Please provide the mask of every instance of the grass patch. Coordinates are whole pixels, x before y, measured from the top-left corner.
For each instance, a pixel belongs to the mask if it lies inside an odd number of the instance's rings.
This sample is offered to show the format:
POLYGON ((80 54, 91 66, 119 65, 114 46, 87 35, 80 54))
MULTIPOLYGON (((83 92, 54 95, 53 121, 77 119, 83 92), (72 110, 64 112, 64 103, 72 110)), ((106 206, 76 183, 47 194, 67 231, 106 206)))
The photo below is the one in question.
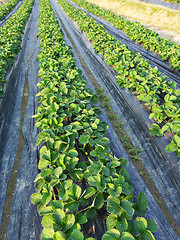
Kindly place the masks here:
POLYGON ((98 96, 100 102, 102 107, 105 111, 105 112, 109 119, 116 133, 119 138, 129 157, 138 160, 140 160, 140 156, 139 154, 141 151, 133 145, 131 140, 127 133, 125 131, 123 127, 123 123, 119 121, 119 119, 117 115, 115 113, 111 106, 111 102, 110 98, 106 95, 103 89, 95 87, 97 96, 98 96))
POLYGON ((150 3, 141 2, 137 1, 125 0, 104 0, 100 1, 92 0, 86 0, 89 2, 99 6, 107 10, 109 10, 119 15, 125 16, 136 21, 142 22, 140 23, 146 25, 147 25, 158 28, 176 32, 176 33, 180 33, 180 12, 175 10, 169 9, 165 7, 156 5, 156 6, 150 3))

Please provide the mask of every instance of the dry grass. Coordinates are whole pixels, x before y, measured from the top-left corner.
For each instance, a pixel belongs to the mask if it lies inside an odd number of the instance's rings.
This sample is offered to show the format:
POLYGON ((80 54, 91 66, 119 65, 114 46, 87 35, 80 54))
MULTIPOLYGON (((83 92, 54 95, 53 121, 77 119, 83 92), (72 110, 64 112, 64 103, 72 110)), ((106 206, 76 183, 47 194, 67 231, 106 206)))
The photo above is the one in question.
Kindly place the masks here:
POLYGON ((175 10, 172 10, 162 6, 154 5, 150 3, 141 2, 137 0, 103 0, 99 1, 95 0, 86 0, 89 2, 97 5, 105 9, 112 11, 117 14, 124 16, 133 21, 138 21, 142 24, 146 26, 153 27, 173 32, 175 32, 177 36, 175 37, 180 39, 180 12, 175 10))
POLYGON ((0 0, 0 7, 5 4, 5 3, 9 1, 10 0, 0 0))

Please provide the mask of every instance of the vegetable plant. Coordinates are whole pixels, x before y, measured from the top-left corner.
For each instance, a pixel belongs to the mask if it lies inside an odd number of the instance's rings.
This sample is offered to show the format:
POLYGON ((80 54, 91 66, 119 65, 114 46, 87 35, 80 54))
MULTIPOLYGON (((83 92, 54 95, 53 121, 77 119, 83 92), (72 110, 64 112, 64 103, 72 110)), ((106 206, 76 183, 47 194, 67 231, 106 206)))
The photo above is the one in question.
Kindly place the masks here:
POLYGON ((86 33, 88 40, 92 42, 92 45, 96 53, 103 56, 104 61, 116 71, 117 75, 116 77, 118 85, 122 88, 126 88, 136 93, 138 99, 143 102, 149 107, 151 112, 150 117, 154 119, 157 123, 152 125, 152 129, 150 130, 150 134, 160 136, 167 131, 169 131, 168 126, 161 129, 160 124, 162 125, 170 124, 175 125, 173 134, 174 134, 172 141, 166 148, 166 152, 174 152, 180 158, 179 133, 179 120, 180 112, 179 114, 180 105, 179 90, 176 90, 176 83, 173 81, 168 81, 166 76, 162 76, 160 71, 155 67, 151 67, 150 62, 141 57, 140 53, 136 53, 130 50, 118 40, 106 31, 103 26, 99 24, 85 13, 64 0, 58 0, 58 1, 64 10, 73 21, 77 22, 80 31, 86 33))
POLYGON ((5 20, 5 18, 10 11, 16 6, 19 1, 20 0, 11 0, 7 2, 2 6, 0 8, 0 20, 1 22, 4 18, 5 20))
POLYGON ((6 83, 6 76, 7 72, 10 68, 11 67, 18 52, 20 51, 21 47, 22 37, 24 28, 27 21, 31 13, 34 2, 34 0, 26 0, 18 10, 11 18, 7 20, 6 24, 1 28, 0 29, 0 85, 1 83, 0 90, 0 97, 4 97, 4 92, 2 86, 2 85, 6 83))
POLYGON ((118 29, 120 29, 132 40, 137 42, 135 43, 141 44, 146 49, 152 51, 160 56, 162 60, 170 61, 169 62, 169 64, 173 70, 180 70, 180 46, 177 44, 173 43, 169 40, 167 40, 159 36, 159 34, 150 29, 149 29, 142 25, 138 22, 134 22, 127 20, 121 16, 118 15, 108 10, 105 10, 88 2, 85 0, 73 0, 73 2, 77 4, 77 5, 102 18, 103 18, 109 22, 118 29))
POLYGON ((86 82, 76 64, 70 47, 65 45, 64 37, 57 20, 48 0, 41 0, 40 5, 39 25, 40 49, 38 56, 38 60, 40 69, 38 75, 40 79, 38 86, 40 90, 38 94, 37 93, 39 104, 36 114, 32 117, 36 118, 36 126, 40 131, 37 137, 37 146, 40 146, 40 160, 38 164, 40 171, 35 180, 36 193, 32 194, 31 199, 32 203, 37 205, 38 212, 42 217, 42 223, 43 229, 41 239, 61 239, 78 240, 89 239, 93 240, 92 232, 87 233, 84 225, 88 222, 90 218, 95 218, 99 211, 103 211, 106 218, 106 230, 102 237, 103 240, 110 239, 155 239, 152 232, 156 232, 158 230, 154 221, 145 218, 145 214, 148 208, 146 196, 142 192, 138 196, 137 204, 133 199, 133 189, 129 174, 126 169, 128 162, 125 158, 117 158, 111 151, 109 145, 109 139, 103 135, 107 132, 108 124, 97 117, 102 113, 96 105, 97 101, 97 97, 92 90, 86 87, 86 82))

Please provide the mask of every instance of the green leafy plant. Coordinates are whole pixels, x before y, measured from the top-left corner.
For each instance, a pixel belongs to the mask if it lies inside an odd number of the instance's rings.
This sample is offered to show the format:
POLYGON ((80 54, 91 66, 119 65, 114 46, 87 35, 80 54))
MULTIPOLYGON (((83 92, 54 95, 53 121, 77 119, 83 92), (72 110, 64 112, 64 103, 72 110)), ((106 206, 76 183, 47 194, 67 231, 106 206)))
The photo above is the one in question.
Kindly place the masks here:
POLYGON ((16 6, 19 1, 20 0, 11 0, 7 2, 4 4, 4 5, 0 7, 0 21, 2 21, 12 9, 16 6))
MULTIPOLYGON (((26 0, 13 16, 9 19, 7 21, 5 25, 1 28, 0 29, 0 82, 3 86, 6 82, 5 78, 6 78, 7 71, 9 70, 12 65, 17 54, 20 51, 21 47, 20 47, 22 40, 22 36, 25 25, 31 13, 34 2, 34 0, 26 0)), ((4 97, 4 94, 2 86, 0 88, 0 97, 4 97)))
MULTIPOLYGON (((41 239, 92 239, 94 238, 84 235, 82 229, 84 224, 97 215, 99 209, 104 211, 107 218, 107 231, 101 239, 105 239, 109 236, 121 237, 122 240, 130 237, 132 239, 139 238, 134 229, 134 217, 144 216, 147 209, 147 200, 144 194, 140 193, 138 197, 138 203, 133 203, 133 190, 129 175, 125 167, 128 167, 128 161, 123 158, 119 159, 111 153, 109 146, 109 139, 104 136, 108 128, 107 123, 99 120, 98 116, 102 112, 96 107, 97 98, 91 89, 86 88, 86 80, 82 77, 81 72, 75 65, 75 60, 69 47, 65 45, 64 37, 48 0, 41 0, 40 7, 39 23, 40 51, 38 58, 40 70, 38 75, 41 80, 38 84, 40 91, 37 95, 40 104, 35 115, 32 117, 36 118, 36 126, 41 130, 37 137, 37 146, 41 144, 40 151, 40 160, 38 164, 40 171, 35 180, 36 193, 32 194, 31 199, 32 203, 37 205, 38 212, 42 217, 42 223, 43 229, 41 239), (114 217, 118 220, 111 225, 109 220, 114 217)), ((146 230, 153 236, 148 226, 140 233, 144 235, 146 230)), ((156 225, 151 219, 151 224, 156 225)))
MULTIPOLYGON (((58 0, 64 10, 66 11, 70 18, 78 24, 80 31, 86 33, 88 40, 92 42, 92 45, 96 53, 103 56, 105 62, 113 68, 118 75, 116 77, 118 85, 122 88, 126 88, 136 93, 138 99, 146 104, 151 111, 150 118, 155 120, 157 124, 152 125, 150 132, 153 135, 162 136, 165 131, 169 131, 169 128, 164 128, 162 131, 159 124, 163 123, 165 124, 170 123, 174 124, 174 119, 179 119, 179 107, 180 105, 179 90, 176 90, 176 83, 172 81, 168 81, 166 76, 162 76, 157 67, 152 68, 149 62, 143 59, 139 53, 136 53, 130 50, 118 40, 105 31, 104 27, 96 22, 93 18, 87 16, 87 14, 68 3, 64 0, 58 0)), ((176 136, 171 143, 166 149, 169 153, 174 151, 178 158, 179 156, 179 144, 177 140, 178 136, 178 128, 174 128, 176 136)), ((79 3, 82 0, 75 0, 79 3)), ((89 6, 95 8, 91 5, 87 4, 89 6)), ((175 125, 179 125, 178 121, 175 125)), ((83 2, 86 6, 86 2, 83 2)))
MULTIPOLYGON (((92 13, 112 23, 117 29, 121 29, 131 40, 135 41, 139 44, 142 44, 143 47, 148 50, 152 51, 160 56, 162 60, 170 61, 169 62, 169 64, 173 70, 179 70, 180 68, 180 46, 177 44, 173 43, 169 40, 160 37, 159 34, 150 29, 149 29, 142 25, 138 22, 134 22, 127 20, 121 16, 118 15, 108 10, 105 10, 88 2, 85 0, 74 0, 72 1, 78 5, 78 6, 82 7, 92 13)), ((175 0, 173 1, 179 2, 179 0, 175 0)))

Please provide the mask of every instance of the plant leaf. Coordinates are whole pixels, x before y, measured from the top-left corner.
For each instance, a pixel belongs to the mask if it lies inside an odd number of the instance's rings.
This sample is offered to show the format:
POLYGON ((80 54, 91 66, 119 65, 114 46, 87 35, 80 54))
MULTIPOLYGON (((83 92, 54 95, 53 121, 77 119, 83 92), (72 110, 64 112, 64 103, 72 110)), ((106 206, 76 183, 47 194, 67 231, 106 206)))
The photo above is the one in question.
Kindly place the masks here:
POLYGON ((68 214, 67 216, 66 214, 61 223, 64 227, 63 228, 63 230, 64 232, 71 228, 73 227, 71 226, 73 226, 75 222, 75 218, 73 214, 68 214))
POLYGON ((165 151, 169 153, 176 152, 174 151, 178 150, 178 146, 174 143, 172 142, 166 146, 165 151))
POLYGON ((104 198, 103 193, 100 192, 99 191, 95 197, 94 207, 97 209, 99 209, 103 207, 104 203, 104 198))
POLYGON ((35 193, 31 195, 31 200, 32 204, 37 204, 41 203, 42 197, 41 193, 35 193))
POLYGON ((128 232, 123 232, 121 235, 121 240, 135 240, 135 238, 128 232))
POLYGON ((117 215, 111 214, 110 214, 107 219, 106 224, 107 224, 107 228, 108 230, 114 228, 115 224, 116 226, 117 219, 117 215))
POLYGON ((69 239, 70 240, 83 240, 84 238, 83 233, 82 235, 82 231, 81 233, 78 229, 77 229, 73 230, 73 231, 70 236, 69 239))
POLYGON ((120 239, 120 232, 116 229, 111 229, 109 230, 103 235, 102 240, 115 240, 120 239))
POLYGON ((145 230, 144 232, 139 235, 141 235, 141 239, 144 240, 155 240, 154 236, 153 235, 149 230, 145 230))
POLYGON ((158 228, 156 224, 153 220, 149 219, 147 221, 147 230, 151 231, 152 232, 157 232, 158 230, 158 228))
POLYGON ((119 199, 114 197, 110 197, 108 200, 107 205, 107 211, 110 213, 117 215, 119 215, 122 211, 123 210, 121 206, 120 205, 120 201, 119 199))
POLYGON ((142 211, 146 211, 148 207, 148 204, 146 196, 143 192, 140 192, 138 196, 138 208, 142 211))
POLYGON ((145 218, 141 217, 137 217, 134 222, 134 227, 137 232, 141 233, 145 231, 147 227, 147 222, 145 218))
POLYGON ((44 240, 52 240, 53 239, 54 231, 51 227, 50 229, 48 228, 44 228, 42 232, 42 234, 41 239, 44 240))

